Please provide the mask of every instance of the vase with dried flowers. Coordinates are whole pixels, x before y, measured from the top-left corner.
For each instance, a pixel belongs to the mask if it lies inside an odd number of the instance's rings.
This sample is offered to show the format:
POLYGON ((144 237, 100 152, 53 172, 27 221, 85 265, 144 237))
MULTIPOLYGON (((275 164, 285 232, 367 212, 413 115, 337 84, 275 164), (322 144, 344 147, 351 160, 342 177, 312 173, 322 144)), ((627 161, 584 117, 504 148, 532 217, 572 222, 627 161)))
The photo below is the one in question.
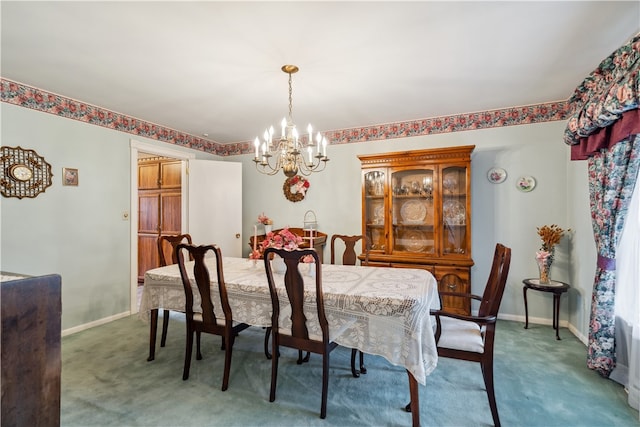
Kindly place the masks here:
POLYGON ((551 283, 550 274, 550 269, 554 259, 555 251, 555 247, 561 240, 565 234, 572 230, 570 229, 565 230, 553 223, 551 226, 545 225, 541 227, 537 227, 537 232, 541 239, 542 243, 540 250, 536 252, 536 260, 539 270, 539 280, 541 284, 547 284, 551 283))
POLYGON ((265 230, 265 234, 267 234, 272 231, 273 220, 266 216, 264 212, 259 215, 258 216, 258 223, 262 224, 263 225, 265 230))

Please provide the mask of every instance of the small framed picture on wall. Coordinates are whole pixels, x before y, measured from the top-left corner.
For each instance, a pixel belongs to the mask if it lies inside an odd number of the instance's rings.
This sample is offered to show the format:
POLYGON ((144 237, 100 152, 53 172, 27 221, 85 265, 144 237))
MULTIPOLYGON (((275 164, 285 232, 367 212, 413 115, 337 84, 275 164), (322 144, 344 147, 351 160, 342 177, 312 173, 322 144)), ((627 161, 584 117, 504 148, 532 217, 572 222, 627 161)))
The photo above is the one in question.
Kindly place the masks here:
POLYGON ((63 185, 68 186, 77 186, 78 184, 78 169, 72 168, 63 168, 63 185))

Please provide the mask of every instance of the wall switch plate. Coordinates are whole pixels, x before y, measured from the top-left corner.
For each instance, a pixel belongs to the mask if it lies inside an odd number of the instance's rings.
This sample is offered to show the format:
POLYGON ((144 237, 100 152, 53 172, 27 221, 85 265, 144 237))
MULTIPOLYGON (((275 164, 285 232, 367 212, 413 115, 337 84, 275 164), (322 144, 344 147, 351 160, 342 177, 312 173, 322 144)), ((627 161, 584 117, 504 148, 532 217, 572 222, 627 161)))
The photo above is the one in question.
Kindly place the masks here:
POLYGON ((129 212, 127 211, 123 211, 122 214, 122 220, 124 221, 128 221, 129 219, 129 212))

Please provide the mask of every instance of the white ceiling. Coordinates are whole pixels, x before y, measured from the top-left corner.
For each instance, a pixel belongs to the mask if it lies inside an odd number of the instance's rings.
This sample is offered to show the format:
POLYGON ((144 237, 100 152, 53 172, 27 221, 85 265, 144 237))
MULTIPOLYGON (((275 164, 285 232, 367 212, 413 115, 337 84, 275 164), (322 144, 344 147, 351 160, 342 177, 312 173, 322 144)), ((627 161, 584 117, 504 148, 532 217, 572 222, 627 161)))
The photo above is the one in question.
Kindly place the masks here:
POLYGON ((123 2, 15 2, 2 0, 1 6, 1 71, 2 77, 197 136, 208 134, 210 140, 221 143, 251 141, 270 125, 277 126, 288 111, 287 75, 279 69, 285 64, 297 64, 301 71, 293 75, 293 117, 299 128, 305 129, 310 121, 316 130, 324 131, 566 100, 581 81, 607 56, 640 30, 640 1, 530 2, 266 2, 123 2))

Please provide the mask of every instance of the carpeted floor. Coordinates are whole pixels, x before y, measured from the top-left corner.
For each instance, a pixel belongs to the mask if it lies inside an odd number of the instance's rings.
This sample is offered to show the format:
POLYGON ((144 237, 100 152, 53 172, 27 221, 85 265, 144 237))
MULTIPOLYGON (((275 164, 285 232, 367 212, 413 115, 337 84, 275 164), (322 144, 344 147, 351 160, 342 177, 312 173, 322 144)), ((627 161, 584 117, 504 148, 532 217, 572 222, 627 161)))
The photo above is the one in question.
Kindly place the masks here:
MULTIPOLYGON (((157 350, 155 360, 148 363, 148 325, 133 316, 62 338, 63 352, 61 426, 411 426, 411 415, 402 410, 408 399, 407 375, 403 368, 391 365, 383 358, 366 355, 368 373, 356 379, 350 375, 349 349, 339 348, 332 352, 327 419, 320 420, 321 365, 319 356, 313 354, 309 364, 299 366, 295 362, 296 352, 283 348, 280 364, 276 402, 268 402, 271 365, 262 352, 264 332, 261 328, 250 328, 242 332, 235 343, 229 389, 225 392, 220 391, 223 360, 219 337, 203 336, 204 360, 192 360, 190 379, 182 381, 184 350, 184 322, 180 314, 172 314, 167 345, 157 350)), ((495 379, 498 408, 503 426, 639 426, 638 412, 628 406, 626 393, 619 384, 602 378, 585 367, 586 348, 565 329, 561 330, 562 341, 556 341, 551 326, 533 325, 526 331, 520 322, 499 321, 496 338, 495 379)), ((480 426, 493 425, 480 370, 477 364, 441 358, 436 369, 420 389, 422 426, 480 426)))

